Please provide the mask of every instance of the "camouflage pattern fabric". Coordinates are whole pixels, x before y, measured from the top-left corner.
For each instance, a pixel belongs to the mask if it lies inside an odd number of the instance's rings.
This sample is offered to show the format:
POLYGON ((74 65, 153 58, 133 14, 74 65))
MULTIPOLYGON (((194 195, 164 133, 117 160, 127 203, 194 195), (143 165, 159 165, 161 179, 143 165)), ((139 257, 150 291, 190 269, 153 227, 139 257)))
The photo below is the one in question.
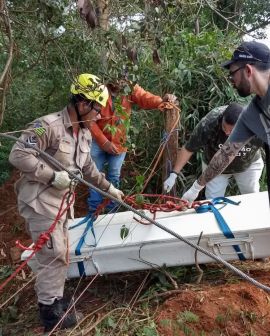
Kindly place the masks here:
MULTIPOLYGON (((188 151, 193 152, 202 151, 203 161, 207 164, 209 163, 214 155, 222 146, 228 138, 222 129, 222 122, 223 114, 227 106, 221 106, 212 110, 198 123, 185 146, 188 151)), ((259 159, 261 155, 260 148, 262 145, 262 141, 256 138, 254 138, 244 146, 240 151, 232 163, 224 170, 223 174, 231 174, 243 172, 248 168, 251 163, 259 159)))

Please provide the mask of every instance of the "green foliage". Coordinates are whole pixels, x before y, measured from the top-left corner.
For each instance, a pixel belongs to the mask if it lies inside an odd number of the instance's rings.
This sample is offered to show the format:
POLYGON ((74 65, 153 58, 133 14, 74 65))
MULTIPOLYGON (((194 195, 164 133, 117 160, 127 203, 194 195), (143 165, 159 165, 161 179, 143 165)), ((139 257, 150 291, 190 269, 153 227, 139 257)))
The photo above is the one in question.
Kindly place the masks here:
POLYGON ((0 280, 2 280, 9 277, 12 274, 13 270, 10 266, 6 265, 7 266, 1 266, 0 269, 0 280))
MULTIPOLYGON (((2 132, 23 129, 28 122, 42 115, 57 111, 65 106, 68 100, 70 83, 74 75, 83 72, 91 72, 97 74, 106 81, 121 77, 124 71, 128 72, 129 80, 137 82, 146 89, 161 96, 168 92, 175 93, 179 98, 181 110, 181 122, 179 144, 183 144, 199 120, 213 107, 226 104, 232 100, 241 101, 226 79, 220 64, 230 56, 231 51, 239 42, 239 31, 248 27, 252 29, 260 23, 265 24, 269 19, 268 3, 261 0, 255 4, 250 0, 239 2, 235 5, 224 1, 210 2, 181 2, 174 0, 168 2, 160 1, 123 1, 119 2, 109 1, 109 27, 107 31, 100 28, 91 30, 80 17, 75 5, 67 0, 28 0, 24 1, 14 0, 8 2, 14 40, 16 45, 12 68, 12 80, 7 98, 7 104, 4 121, 1 127, 2 132), (201 28, 197 32, 195 24, 198 20, 201 28), (222 16, 229 19, 234 25, 223 19, 222 16)), ((163 137, 164 122, 162 113, 155 111, 148 112, 135 110, 131 117, 123 120, 122 125, 129 131, 126 144, 134 156, 132 169, 143 175, 159 147, 163 137)), ((185 169, 184 173, 189 184, 199 172, 199 163, 196 161, 185 169)), ((160 192, 160 170, 149 183, 148 192, 160 192)), ((0 183, 8 176, 8 166, 1 170, 0 183)), ((7 51, 0 55, 0 63, 3 69, 7 56, 7 51)), ((8 152, 1 147, 1 160, 7 161, 8 152)), ((0 41, 1 46, 7 45, 7 39, 2 34, 0 41)), ((116 104, 117 114, 124 115, 120 105, 116 104)), ((130 177, 127 181, 129 189, 135 183, 130 177)), ((109 130, 113 135, 117 130, 112 126, 109 130)), ((130 94, 127 86, 123 94, 130 94)))
MULTIPOLYGON (((137 177, 136 175, 136 180, 135 191, 136 193, 140 193, 143 188, 144 183, 145 179, 146 178, 142 175, 138 175, 137 177)), ((138 200, 136 197, 136 202, 142 203, 143 201, 143 199, 138 197, 138 200)), ((141 197, 143 197, 142 195, 141 197)))
POLYGON ((120 230, 120 236, 123 241, 126 237, 127 237, 129 233, 129 229, 124 225, 123 224, 120 230))
POLYGON ((113 317, 108 317, 101 322, 95 329, 95 336, 100 336, 107 335, 111 333, 115 334, 141 336, 158 336, 158 334, 154 320, 149 315, 149 309, 147 305, 141 308, 138 312, 136 309, 132 309, 132 315, 127 309, 128 314, 123 315, 123 310, 119 314, 116 312, 113 317))
POLYGON ((171 327, 172 323, 172 320, 168 319, 164 319, 166 320, 161 320, 160 322, 161 326, 167 327, 171 327))
MULTIPOLYGON (((18 300, 18 296, 15 296, 15 298, 13 304, 8 306, 8 307, 0 312, 0 325, 4 326, 5 325, 8 323, 16 321, 18 318, 18 309, 16 305, 16 304, 18 300)), ((0 270, 4 269, 3 268, 2 266, 0 270)))
POLYGON ((199 317, 197 315, 190 311, 184 311, 179 314, 178 315, 178 322, 184 323, 186 322, 193 323, 197 323, 199 321, 199 317))
POLYGON ((143 205, 145 202, 144 196, 139 194, 137 195, 136 196, 135 200, 137 205, 143 205))
POLYGON ((149 326, 144 326, 141 330, 136 333, 136 336, 158 336, 158 333, 154 322, 152 321, 149 326))
POLYGON ((0 185, 6 181, 9 177, 10 176, 10 172, 11 166, 8 161, 8 157, 12 146, 12 143, 9 141, 0 139, 0 185))
POLYGON ((4 325, 8 323, 16 321, 18 317, 18 308, 15 306, 8 306, 6 310, 2 311, 0 317, 0 322, 3 326, 4 325))
POLYGON ((179 313, 177 317, 177 323, 182 331, 183 331, 185 335, 188 335, 195 336, 195 334, 189 324, 191 324, 199 322, 199 318, 197 315, 190 311, 184 311, 180 313, 179 313))

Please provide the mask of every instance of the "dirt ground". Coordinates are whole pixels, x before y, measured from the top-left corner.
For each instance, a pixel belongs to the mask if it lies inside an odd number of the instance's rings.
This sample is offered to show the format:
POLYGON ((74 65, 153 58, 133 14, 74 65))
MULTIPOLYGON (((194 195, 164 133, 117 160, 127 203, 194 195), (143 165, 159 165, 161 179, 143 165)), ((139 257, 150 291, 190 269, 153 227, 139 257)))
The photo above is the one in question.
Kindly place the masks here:
MULTIPOLYGON (((86 313, 95 315, 95 324, 107 311, 105 307, 108 302, 123 305, 132 302, 135 308, 141 301, 146 300, 152 310, 151 315, 157 327, 157 334, 144 332, 140 334, 126 331, 117 335, 136 335, 146 336, 156 335, 167 336, 196 335, 265 336, 270 335, 270 294, 247 282, 243 281, 217 264, 203 266, 205 274, 200 284, 194 283, 194 276, 180 278, 167 278, 167 282, 178 283, 178 289, 167 288, 155 291, 145 299, 141 300, 140 296, 148 290, 153 283, 154 276, 145 271, 100 277, 96 279, 94 287, 90 287, 78 305, 86 313), (134 303, 134 295, 140 293, 134 303)), ((39 326, 33 285, 33 281, 28 282, 32 275, 31 270, 27 267, 12 280, 1 294, 0 305, 0 335, 39 335, 42 330, 39 326), (34 333, 25 333, 29 329, 34 333), (20 287, 20 292, 15 294, 20 287), (9 318, 13 314, 13 319, 9 318)), ((19 266, 20 251, 15 246, 15 241, 19 239, 22 244, 29 245, 31 240, 24 230, 24 222, 17 212, 14 190, 14 182, 18 177, 16 171, 9 181, 0 187, 0 286, 4 279, 9 267, 19 266)), ((236 265, 258 281, 270 287, 270 261, 249 261, 244 263, 236 262, 236 265)), ((77 193, 76 216, 82 216, 86 214, 86 203, 87 189, 78 187, 77 193)), ((83 289, 89 283, 89 279, 80 282, 77 286, 77 290, 83 289)), ((67 291, 72 289, 75 282, 67 282, 67 291)), ((92 331, 83 335, 96 335, 92 331)))

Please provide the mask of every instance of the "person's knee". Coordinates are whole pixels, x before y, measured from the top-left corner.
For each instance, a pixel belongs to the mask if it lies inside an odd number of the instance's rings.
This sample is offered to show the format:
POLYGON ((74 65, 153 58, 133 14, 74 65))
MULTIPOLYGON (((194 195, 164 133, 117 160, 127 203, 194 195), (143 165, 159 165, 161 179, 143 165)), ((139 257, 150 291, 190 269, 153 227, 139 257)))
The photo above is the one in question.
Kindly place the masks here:
POLYGON ((211 188, 206 186, 205 193, 206 200, 207 199, 211 199, 217 197, 224 197, 226 189, 227 188, 219 188, 221 187, 217 185, 216 187, 211 187, 211 188))
POLYGON ((260 191, 260 178, 259 176, 255 177, 256 176, 250 176, 249 179, 248 179, 237 181, 237 184, 241 194, 255 193, 260 191))

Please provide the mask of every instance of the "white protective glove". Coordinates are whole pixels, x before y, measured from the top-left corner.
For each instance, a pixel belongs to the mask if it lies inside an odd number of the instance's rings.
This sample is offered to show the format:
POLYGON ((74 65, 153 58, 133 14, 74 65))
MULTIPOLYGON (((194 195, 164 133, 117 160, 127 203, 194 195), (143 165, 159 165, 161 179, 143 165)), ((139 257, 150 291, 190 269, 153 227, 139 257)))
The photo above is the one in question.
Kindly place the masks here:
POLYGON ((164 95, 162 99, 163 99, 163 102, 168 102, 174 104, 177 102, 177 97, 173 94, 168 94, 168 93, 164 95))
POLYGON ((122 197, 124 197, 124 193, 120 190, 114 187, 113 184, 110 184, 110 186, 108 190, 108 193, 111 194, 111 195, 119 200, 122 200, 122 197))
POLYGON ((164 181, 163 186, 165 192, 168 193, 169 193, 175 184, 177 176, 178 176, 175 172, 171 172, 168 178, 164 181))
POLYGON ((200 185, 199 185, 197 181, 197 179, 193 184, 190 189, 183 194, 182 199, 187 201, 191 204, 198 196, 199 192, 205 187, 200 185))
POLYGON ((59 190, 63 190, 69 187, 71 182, 71 180, 68 173, 65 171, 55 171, 54 174, 54 180, 52 181, 52 185, 59 190))

